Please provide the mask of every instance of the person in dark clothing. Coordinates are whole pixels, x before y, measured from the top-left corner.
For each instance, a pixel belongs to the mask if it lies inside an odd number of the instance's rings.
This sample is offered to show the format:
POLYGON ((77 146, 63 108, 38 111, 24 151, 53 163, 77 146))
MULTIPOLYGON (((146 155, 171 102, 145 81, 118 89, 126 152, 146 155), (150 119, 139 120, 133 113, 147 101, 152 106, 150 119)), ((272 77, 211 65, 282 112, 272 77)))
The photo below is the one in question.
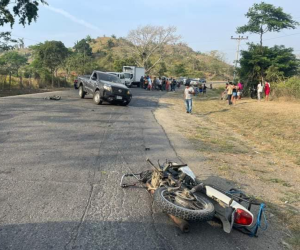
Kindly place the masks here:
POLYGON ((203 95, 206 94, 206 90, 207 88, 205 84, 203 84, 203 95))
POLYGON ((144 82, 144 76, 141 76, 140 81, 140 88, 144 88, 144 84, 145 80, 144 82))
POLYGON ((173 78, 171 86, 171 91, 175 91, 176 85, 177 83, 175 79, 173 78))
POLYGON ((166 78, 163 78, 162 81, 162 90, 165 91, 166 89, 166 78))

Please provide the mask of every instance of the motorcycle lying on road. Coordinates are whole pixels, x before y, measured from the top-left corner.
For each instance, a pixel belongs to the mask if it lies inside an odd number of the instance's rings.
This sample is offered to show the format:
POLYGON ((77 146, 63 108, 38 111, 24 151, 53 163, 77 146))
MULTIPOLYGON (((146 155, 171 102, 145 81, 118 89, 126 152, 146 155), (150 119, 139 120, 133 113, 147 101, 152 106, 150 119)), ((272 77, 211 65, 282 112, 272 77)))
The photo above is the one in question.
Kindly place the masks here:
POLYGON ((231 189, 227 191, 198 181, 195 175, 187 164, 178 164, 174 162, 167 161, 161 165, 158 160, 158 166, 156 166, 147 158, 147 162, 152 165, 153 170, 149 170, 136 174, 132 173, 123 175, 121 180, 120 187, 125 188, 135 186, 141 183, 153 194, 154 203, 172 218, 177 225, 184 231, 188 231, 187 227, 180 227, 180 224, 193 220, 202 221, 209 221, 217 217, 222 223, 223 229, 226 233, 230 233, 234 227, 242 232, 253 236, 257 236, 258 227, 261 227, 261 220, 264 215, 264 211, 265 205, 253 199, 248 197, 243 193, 235 189, 231 189), (254 204, 260 207, 257 217, 256 222, 253 214, 250 210, 254 204), (124 183, 124 179, 128 177, 136 178, 137 182, 129 184, 124 183))

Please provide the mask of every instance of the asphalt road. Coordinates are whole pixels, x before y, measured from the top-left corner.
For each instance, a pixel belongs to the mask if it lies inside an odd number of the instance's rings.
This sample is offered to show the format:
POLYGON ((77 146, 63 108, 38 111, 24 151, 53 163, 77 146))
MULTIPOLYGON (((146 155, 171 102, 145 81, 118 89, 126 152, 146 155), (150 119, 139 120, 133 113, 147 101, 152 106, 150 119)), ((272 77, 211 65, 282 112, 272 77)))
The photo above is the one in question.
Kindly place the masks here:
POLYGON ((192 223, 190 234, 182 234, 168 217, 160 212, 153 204, 151 196, 142 188, 123 189, 118 186, 123 173, 143 171, 149 168, 144 159, 148 157, 154 160, 178 159, 164 131, 155 119, 152 112, 156 108, 160 92, 148 92, 133 88, 133 102, 127 107, 108 105, 95 106, 90 96, 80 100, 75 90, 55 93, 62 96, 62 100, 58 101, 43 100, 49 93, 4 98, 0 98, 0 249, 119 249, 260 249, 275 248, 270 245, 261 248, 253 239, 239 233, 225 234, 217 223, 192 223))

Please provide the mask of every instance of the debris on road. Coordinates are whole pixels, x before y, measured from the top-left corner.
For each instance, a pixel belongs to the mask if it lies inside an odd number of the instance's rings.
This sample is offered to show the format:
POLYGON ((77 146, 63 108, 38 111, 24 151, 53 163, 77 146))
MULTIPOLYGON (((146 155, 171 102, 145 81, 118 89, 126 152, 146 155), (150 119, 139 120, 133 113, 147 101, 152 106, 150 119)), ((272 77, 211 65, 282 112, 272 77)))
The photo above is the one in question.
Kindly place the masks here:
POLYGON ((53 95, 55 96, 50 96, 43 99, 47 100, 61 100, 61 96, 57 96, 53 95))

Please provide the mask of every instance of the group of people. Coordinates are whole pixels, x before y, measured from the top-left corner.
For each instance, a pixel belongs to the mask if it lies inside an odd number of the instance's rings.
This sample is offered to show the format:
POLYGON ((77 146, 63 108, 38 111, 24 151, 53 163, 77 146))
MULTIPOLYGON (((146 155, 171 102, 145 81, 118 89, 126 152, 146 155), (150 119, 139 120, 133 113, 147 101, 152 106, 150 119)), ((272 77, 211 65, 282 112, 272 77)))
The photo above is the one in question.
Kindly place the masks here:
POLYGON ((239 99, 241 99, 243 90, 244 87, 242 82, 240 82, 236 84, 233 84, 230 80, 226 85, 225 91, 222 94, 222 99, 225 99, 224 96, 227 95, 227 98, 229 105, 236 104, 236 101, 239 99))
MULTIPOLYGON (((236 84, 233 84, 230 80, 226 85, 225 90, 222 94, 222 95, 221 99, 226 100, 224 99, 228 100, 229 105, 236 104, 237 99, 241 99, 244 86, 243 86, 242 82, 240 82, 236 84)), ((264 92, 265 94, 266 101, 269 101, 269 96, 271 88, 270 87, 270 83, 266 81, 263 85, 261 81, 254 90, 255 91, 256 89, 257 93, 257 98, 260 102, 264 92)))
POLYGON ((269 97, 270 91, 271 90, 270 83, 266 81, 264 85, 263 85, 261 81, 257 86, 257 96, 259 101, 261 101, 262 95, 263 97, 263 92, 265 93, 265 97, 266 99, 264 100, 269 101, 269 97))
POLYGON ((146 90, 152 91, 151 90, 170 91, 175 91, 176 87, 179 88, 180 88, 180 83, 177 82, 175 78, 170 78, 162 77, 164 78, 158 77, 154 77, 152 81, 152 79, 151 76, 142 76, 140 80, 140 87, 146 90))

